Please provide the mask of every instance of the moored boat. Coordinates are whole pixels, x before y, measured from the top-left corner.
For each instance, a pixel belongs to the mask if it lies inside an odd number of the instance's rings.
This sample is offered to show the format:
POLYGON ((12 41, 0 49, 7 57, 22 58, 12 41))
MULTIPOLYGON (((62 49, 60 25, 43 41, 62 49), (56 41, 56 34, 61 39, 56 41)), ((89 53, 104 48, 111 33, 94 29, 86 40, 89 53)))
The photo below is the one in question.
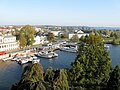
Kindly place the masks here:
POLYGON ((51 56, 48 52, 39 52, 37 55, 37 56, 45 58, 52 58, 52 54, 51 56))
POLYGON ((76 53, 77 51, 78 50, 74 47, 63 47, 59 49, 62 51, 71 52, 76 53))
POLYGON ((22 59, 17 62, 20 64, 24 64, 28 63, 28 60, 26 59, 22 59))
POLYGON ((39 63, 40 61, 41 60, 36 57, 33 57, 32 63, 34 64, 35 63, 39 63))
POLYGON ((51 59, 49 58, 57 57, 59 55, 57 53, 53 52, 49 51, 51 52, 40 52, 36 54, 36 56, 46 58, 51 59))
POLYGON ((109 46, 105 44, 104 46, 105 50, 109 51, 110 46, 109 48, 109 46))

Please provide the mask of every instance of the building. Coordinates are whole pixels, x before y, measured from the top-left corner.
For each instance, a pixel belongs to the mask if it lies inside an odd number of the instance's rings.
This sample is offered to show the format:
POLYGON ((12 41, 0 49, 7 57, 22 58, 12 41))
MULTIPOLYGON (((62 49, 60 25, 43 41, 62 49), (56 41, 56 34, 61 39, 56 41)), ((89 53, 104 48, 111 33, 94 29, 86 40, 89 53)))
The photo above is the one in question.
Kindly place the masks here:
POLYGON ((19 44, 16 40, 16 37, 14 36, 0 36, 0 52, 3 51, 7 51, 17 49, 19 48, 19 44))
POLYGON ((80 38, 82 37, 80 36, 85 36, 90 34, 86 33, 82 32, 84 31, 79 30, 78 32, 76 29, 74 33, 69 33, 69 39, 70 39, 75 35, 79 36, 77 37, 80 38))
POLYGON ((48 41, 46 36, 36 36, 35 38, 34 36, 35 43, 33 43, 33 45, 44 44, 44 43, 48 43, 50 41, 48 41))

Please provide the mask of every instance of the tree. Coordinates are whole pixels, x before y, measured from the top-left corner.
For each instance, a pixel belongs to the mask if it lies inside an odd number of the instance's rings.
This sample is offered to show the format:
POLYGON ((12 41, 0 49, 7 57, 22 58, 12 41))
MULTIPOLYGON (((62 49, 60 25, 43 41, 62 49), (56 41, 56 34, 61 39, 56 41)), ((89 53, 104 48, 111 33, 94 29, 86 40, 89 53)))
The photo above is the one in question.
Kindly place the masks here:
POLYGON ((16 28, 14 28, 14 32, 13 30, 12 35, 16 36, 16 40, 19 40, 20 38, 20 31, 16 28))
POLYGON ((46 86, 48 89, 49 85, 46 85, 48 84, 44 82, 43 72, 44 74, 43 70, 42 65, 38 63, 36 63, 31 65, 30 65, 24 68, 24 71, 23 71, 21 79, 19 83, 15 85, 12 86, 11 90, 46 90, 46 86))
POLYGON ((22 75, 21 82, 22 83, 26 82, 27 81, 31 81, 36 82, 40 80, 42 80, 43 82, 44 78, 43 75, 44 71, 43 73, 43 68, 41 64, 35 63, 37 64, 33 64, 25 68, 22 75))
POLYGON ((25 38, 24 33, 21 32, 19 35, 20 48, 24 48, 26 46, 27 42, 25 38))
POLYGON ((48 67, 44 76, 44 80, 52 84, 54 80, 54 76, 55 74, 52 67, 49 67, 49 69, 48 67))
POLYGON ((27 45, 31 45, 35 42, 34 38, 35 30, 32 26, 28 25, 27 25, 23 27, 20 32, 24 33, 25 38, 27 42, 27 45))
POLYGON ((111 90, 120 90, 120 66, 117 65, 113 71, 112 72, 110 76, 110 78, 108 84, 108 89, 111 90))
POLYGON ((69 90, 69 87, 67 79, 67 74, 66 70, 62 69, 63 70, 53 70, 52 67, 49 67, 46 71, 44 78, 44 80, 50 84, 52 88, 52 90, 69 90))
POLYGON ((78 42, 79 40, 79 38, 77 34, 76 34, 72 36, 71 40, 74 42, 78 42))
POLYGON ((66 70, 62 69, 64 70, 60 70, 59 74, 55 79, 53 82, 53 86, 54 90, 69 90, 69 87, 67 79, 67 74, 66 70))
POLYGON ((112 44, 114 45, 118 45, 119 43, 119 41, 115 39, 113 39, 112 44))
POLYGON ((68 38, 68 35, 66 34, 61 34, 61 38, 64 39, 68 38))
POLYGON ((47 39, 51 42, 54 41, 55 36, 54 35, 53 33, 49 32, 48 35, 47 39))
POLYGON ((71 85, 76 86, 78 86, 89 87, 98 85, 103 84, 109 80, 109 74, 111 71, 111 62, 110 58, 109 53, 105 50, 103 40, 98 36, 92 35, 88 35, 90 36, 86 36, 82 41, 80 45, 78 50, 78 54, 76 58, 74 63, 72 63, 72 66, 70 70, 70 75, 71 85))

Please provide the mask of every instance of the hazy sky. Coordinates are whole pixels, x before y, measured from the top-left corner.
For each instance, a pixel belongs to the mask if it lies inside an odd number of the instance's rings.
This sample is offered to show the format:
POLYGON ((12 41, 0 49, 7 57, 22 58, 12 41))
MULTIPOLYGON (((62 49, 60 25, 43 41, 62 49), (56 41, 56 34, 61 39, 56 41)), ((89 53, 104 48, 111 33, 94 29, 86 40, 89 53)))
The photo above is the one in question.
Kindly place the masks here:
POLYGON ((112 26, 119 27, 120 25, 120 0, 0 0, 0 25, 9 25, 9 24, 13 25, 13 24, 17 25, 21 24, 44 25, 78 25, 83 26, 81 25, 88 26, 112 26))

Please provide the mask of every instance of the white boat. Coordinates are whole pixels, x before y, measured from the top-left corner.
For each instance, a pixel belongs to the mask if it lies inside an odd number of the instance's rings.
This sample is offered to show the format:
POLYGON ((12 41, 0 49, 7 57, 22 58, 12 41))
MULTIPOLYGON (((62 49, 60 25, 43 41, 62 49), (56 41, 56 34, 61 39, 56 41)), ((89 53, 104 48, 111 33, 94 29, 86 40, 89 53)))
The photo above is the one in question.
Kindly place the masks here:
POLYGON ((13 57, 10 57, 2 59, 4 61, 11 60, 12 58, 13 57))
POLYGON ((50 52, 48 53, 52 55, 52 57, 58 57, 58 54, 54 52, 50 52))
POLYGON ((74 47, 63 47, 61 48, 60 49, 60 50, 68 52, 71 52, 76 53, 77 51, 78 50, 74 47))
POLYGON ((109 51, 110 46, 109 48, 109 46, 105 44, 104 46, 105 50, 109 51))
POLYGON ((33 58, 33 60, 38 58, 35 56, 31 57, 33 58))
POLYGON ((17 61, 18 58, 12 58, 11 61, 17 61))
POLYGON ((45 58, 52 58, 53 56, 53 55, 47 52, 39 52, 37 55, 37 56, 45 58))
POLYGON ((46 58, 50 58, 48 59, 55 57, 59 56, 58 55, 57 53, 53 52, 49 51, 51 52, 40 52, 36 54, 36 56, 46 58))
POLYGON ((19 60, 18 63, 20 64, 24 64, 28 63, 28 60, 26 59, 21 59, 23 60, 19 60))
POLYGON ((35 63, 39 63, 40 61, 41 60, 35 57, 33 57, 32 63, 34 64, 35 63))
POLYGON ((18 63, 21 59, 22 58, 17 58, 16 60, 18 63))

